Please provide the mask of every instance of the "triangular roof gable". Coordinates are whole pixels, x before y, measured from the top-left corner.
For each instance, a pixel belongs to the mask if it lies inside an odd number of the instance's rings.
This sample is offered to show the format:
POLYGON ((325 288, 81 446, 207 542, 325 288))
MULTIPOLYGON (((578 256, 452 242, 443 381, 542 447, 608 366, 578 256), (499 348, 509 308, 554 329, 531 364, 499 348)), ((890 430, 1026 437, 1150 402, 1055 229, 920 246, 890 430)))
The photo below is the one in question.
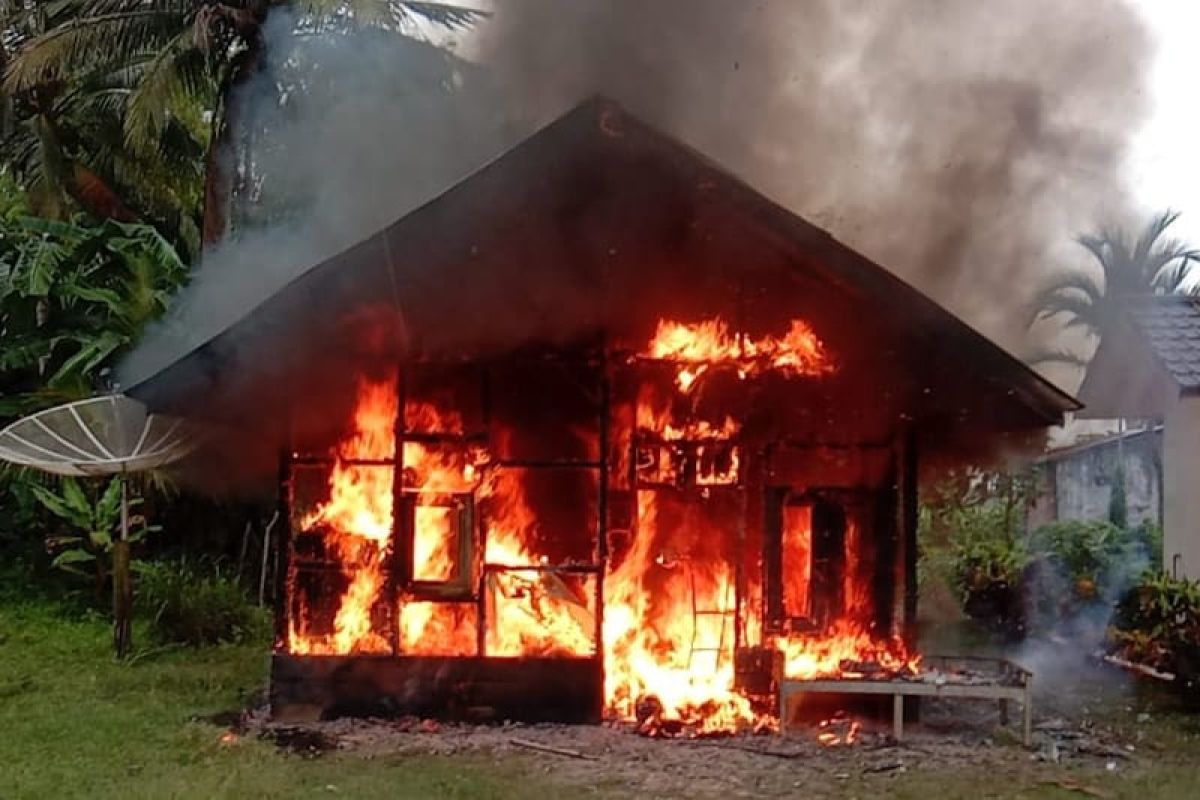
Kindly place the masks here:
POLYGON ((1184 295, 1152 295, 1133 300, 1129 305, 1127 313, 1164 369, 1184 393, 1200 392, 1200 298, 1184 295))
POLYGON ((1147 295, 1127 299, 1111 330, 1104 335, 1087 369, 1078 394, 1087 406, 1084 417, 1103 418, 1133 417, 1138 418, 1162 418, 1179 395, 1200 392, 1200 299, 1181 295, 1147 295))
POLYGON ((1089 362, 1077 395, 1085 407, 1078 416, 1095 419, 1138 418, 1162 418, 1176 389, 1173 382, 1130 319, 1121 315, 1101 341, 1089 362))
MULTIPOLYGON (((201 347, 182 355, 169 367, 129 388, 152 405, 173 406, 178 398, 213 392, 247 359, 260 370, 265 359, 279 371, 299 332, 321 332, 309 344, 336 352, 348 343, 328 334, 329 308, 354 308, 363 302, 392 297, 398 305, 409 304, 403 319, 407 325, 425 314, 430 323, 445 318, 412 297, 433 297, 435 289, 446 290, 446 275, 410 267, 440 261, 485 258, 476 252, 471 230, 463 231, 464 220, 473 226, 510 201, 513 205, 552 185, 568 164, 636 153, 640 163, 672 171, 698 192, 737 209, 754 222, 757 235, 767 238, 826 283, 861 300, 870 312, 890 316, 897 328, 907 331, 913 341, 935 348, 994 391, 1017 399, 1024 408, 1046 424, 1057 422, 1063 411, 1079 407, 1074 400, 905 282, 765 197, 697 151, 645 125, 609 101, 597 98, 582 104, 430 202, 343 253, 317 265, 286 285, 249 315, 201 347)), ((470 328, 499 298, 520 303, 545 283, 559 282, 571 265, 548 258, 523 266, 519 288, 513 288, 512 277, 481 269, 450 287, 460 304, 455 311, 455 325, 470 328)), ((570 304, 546 302, 531 308, 528 335, 553 330, 560 320, 548 319, 570 304)), ((595 289, 596 276, 579 275, 570 290, 583 297, 595 289)), ((394 331, 398 348, 406 339, 406 331, 394 331)), ((590 187, 583 186, 578 193, 585 198, 590 187)), ((555 213, 570 213, 560 203, 555 213)), ((569 216, 555 223, 569 226, 569 216)))

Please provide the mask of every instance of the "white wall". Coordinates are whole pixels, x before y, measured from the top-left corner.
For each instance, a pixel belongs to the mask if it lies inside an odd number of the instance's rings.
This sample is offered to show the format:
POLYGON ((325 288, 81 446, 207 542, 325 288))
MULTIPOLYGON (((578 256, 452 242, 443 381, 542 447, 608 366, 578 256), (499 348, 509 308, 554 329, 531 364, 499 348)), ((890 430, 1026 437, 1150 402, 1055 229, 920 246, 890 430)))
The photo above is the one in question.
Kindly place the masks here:
POLYGON ((1177 572, 1180 577, 1200 579, 1200 396, 1181 396, 1178 401, 1167 413, 1164 434, 1164 566, 1167 572, 1177 572))
POLYGON ((1135 526, 1146 520, 1161 524, 1160 509, 1159 462, 1161 458, 1161 436, 1155 433, 1137 433, 1118 440, 1109 440, 1052 461, 1047 465, 1054 469, 1055 507, 1057 519, 1108 520, 1115 479, 1118 473, 1123 475, 1128 525, 1135 526))

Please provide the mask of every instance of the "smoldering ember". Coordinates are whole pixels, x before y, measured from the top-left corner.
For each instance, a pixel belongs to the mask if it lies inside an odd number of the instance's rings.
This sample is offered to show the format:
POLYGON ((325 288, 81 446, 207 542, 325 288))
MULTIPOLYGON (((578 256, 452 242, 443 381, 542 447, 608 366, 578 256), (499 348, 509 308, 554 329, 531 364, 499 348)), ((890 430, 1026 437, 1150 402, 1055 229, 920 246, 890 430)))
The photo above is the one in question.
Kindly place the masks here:
POLYGON ((777 729, 793 711, 785 701, 807 690, 895 697, 899 733, 905 697, 938 694, 1024 700, 1030 737, 1025 675, 1008 667, 927 670, 912 640, 917 586, 916 491, 920 469, 1019 446, 1079 404, 892 274, 762 196, 696 152, 647 126, 605 98, 589 100, 424 206, 287 285, 242 321, 126 391, 154 409, 229 425, 225 456, 280 452, 279 598, 270 694, 273 715, 290 720, 362 715, 569 722, 630 721, 643 733, 674 736, 777 729))

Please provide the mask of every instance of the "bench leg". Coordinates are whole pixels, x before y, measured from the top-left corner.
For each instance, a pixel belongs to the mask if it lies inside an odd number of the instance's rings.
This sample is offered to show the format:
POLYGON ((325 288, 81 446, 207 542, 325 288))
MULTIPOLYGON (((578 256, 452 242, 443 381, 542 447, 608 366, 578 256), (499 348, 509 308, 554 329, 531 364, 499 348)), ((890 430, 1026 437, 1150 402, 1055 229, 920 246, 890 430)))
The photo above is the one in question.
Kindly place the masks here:
POLYGON ((1009 705, 1007 699, 999 699, 999 705, 1000 725, 1005 728, 1009 723, 1009 705))
POLYGON ((901 740, 903 735, 904 713, 904 696, 896 693, 893 697, 893 736, 897 741, 901 740))

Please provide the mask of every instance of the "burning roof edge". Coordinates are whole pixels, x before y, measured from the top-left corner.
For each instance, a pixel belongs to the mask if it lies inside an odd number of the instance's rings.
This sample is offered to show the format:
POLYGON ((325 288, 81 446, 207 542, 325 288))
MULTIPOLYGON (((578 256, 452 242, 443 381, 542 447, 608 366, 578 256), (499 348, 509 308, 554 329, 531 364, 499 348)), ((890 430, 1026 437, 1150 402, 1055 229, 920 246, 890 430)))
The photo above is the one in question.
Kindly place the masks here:
POLYGON ((279 286, 250 311, 201 344, 169 358, 161 368, 136 377, 124 391, 154 407, 167 392, 164 387, 192 366, 208 376, 222 369, 222 342, 229 343, 251 327, 253 321, 290 290, 337 269, 357 252, 377 242, 387 251, 390 235, 470 190, 470 185, 484 174, 504 170, 508 163, 536 152, 544 142, 573 134, 583 126, 589 135, 615 138, 638 137, 640 146, 648 147, 691 172, 699 173, 706 182, 780 239, 788 249, 802 248, 818 257, 812 262, 829 280, 862 294, 886 298, 889 308, 905 308, 924 329, 924 337, 963 352, 965 364, 977 364, 980 378, 1003 385, 1003 389, 1050 425, 1060 423, 1064 412, 1080 410, 1082 404, 938 303, 897 276, 761 193, 712 158, 643 122, 610 99, 598 95, 589 98, 408 213, 345 250, 306 269, 279 286))

